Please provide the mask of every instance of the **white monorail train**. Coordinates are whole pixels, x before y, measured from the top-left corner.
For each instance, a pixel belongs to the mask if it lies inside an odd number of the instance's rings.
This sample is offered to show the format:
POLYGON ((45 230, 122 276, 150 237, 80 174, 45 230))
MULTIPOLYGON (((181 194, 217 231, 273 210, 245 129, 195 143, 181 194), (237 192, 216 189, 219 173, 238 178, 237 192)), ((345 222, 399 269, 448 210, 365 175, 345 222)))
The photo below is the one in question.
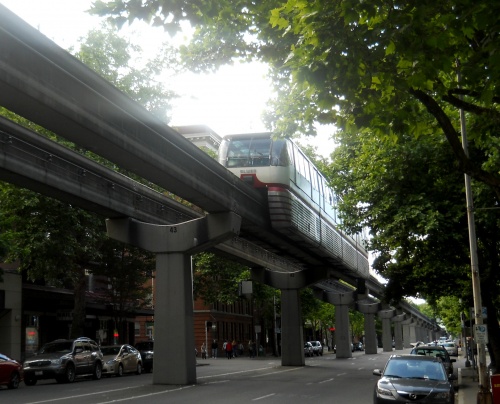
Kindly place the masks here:
POLYGON ((369 278, 369 270, 368 255, 362 244, 363 238, 361 233, 352 237, 339 230, 340 219, 336 208, 337 197, 327 185, 327 181, 314 165, 291 139, 272 139, 271 133, 260 133, 258 134, 236 135, 225 136, 219 148, 219 162, 244 181, 258 188, 267 189, 270 218, 273 228, 294 240, 307 243, 321 255, 339 260, 354 273, 355 277, 369 278))

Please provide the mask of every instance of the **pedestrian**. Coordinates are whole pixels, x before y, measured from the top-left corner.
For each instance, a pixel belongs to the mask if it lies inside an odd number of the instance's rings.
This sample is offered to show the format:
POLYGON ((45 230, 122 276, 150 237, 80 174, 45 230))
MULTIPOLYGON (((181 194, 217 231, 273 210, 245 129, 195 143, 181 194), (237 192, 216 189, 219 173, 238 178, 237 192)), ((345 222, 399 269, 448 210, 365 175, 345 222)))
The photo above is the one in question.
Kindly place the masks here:
POLYGON ((204 342, 201 347, 202 360, 203 359, 207 359, 207 350, 206 345, 204 342))
POLYGON ((227 340, 225 349, 227 358, 230 359, 232 358, 233 351, 232 344, 229 340, 228 342, 227 340))
POLYGON ((218 345, 217 340, 214 339, 211 346, 212 350, 212 358, 217 359, 218 349, 218 345))
POLYGON ((249 355, 251 359, 252 358, 254 357, 254 344, 253 340, 250 340, 248 344, 249 355))
POLYGON ((250 357, 255 358, 256 356, 256 352, 257 354, 256 348, 257 350, 256 346, 256 342, 252 340, 251 347, 252 356, 250 357))
POLYGON ((232 343, 233 350, 232 351, 232 356, 235 358, 237 358, 238 354, 237 349, 237 344, 236 340, 233 340, 232 343))

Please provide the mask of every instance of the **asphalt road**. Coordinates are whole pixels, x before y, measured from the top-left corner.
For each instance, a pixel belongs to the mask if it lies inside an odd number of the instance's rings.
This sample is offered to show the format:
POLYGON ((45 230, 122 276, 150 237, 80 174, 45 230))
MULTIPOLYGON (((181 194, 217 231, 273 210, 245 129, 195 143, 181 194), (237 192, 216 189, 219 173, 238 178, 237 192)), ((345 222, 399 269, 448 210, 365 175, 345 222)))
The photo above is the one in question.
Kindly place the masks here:
POLYGON ((284 403, 288 404, 300 402, 329 403, 371 403, 374 385, 378 377, 372 375, 373 368, 383 368, 390 354, 381 352, 375 355, 367 355, 362 352, 355 352, 351 359, 336 359, 334 354, 325 354, 320 357, 306 358, 306 365, 302 367, 282 367, 280 358, 269 357, 254 359, 243 357, 229 360, 225 358, 202 360, 198 358, 197 375, 197 384, 186 386, 152 385, 152 374, 130 375, 119 377, 104 378, 98 381, 87 379, 79 379, 73 384, 58 384, 53 380, 40 381, 34 386, 21 385, 18 390, 0 389, 0 403, 31 404, 54 403, 63 404, 145 403, 197 403, 201 404, 222 403, 284 403))

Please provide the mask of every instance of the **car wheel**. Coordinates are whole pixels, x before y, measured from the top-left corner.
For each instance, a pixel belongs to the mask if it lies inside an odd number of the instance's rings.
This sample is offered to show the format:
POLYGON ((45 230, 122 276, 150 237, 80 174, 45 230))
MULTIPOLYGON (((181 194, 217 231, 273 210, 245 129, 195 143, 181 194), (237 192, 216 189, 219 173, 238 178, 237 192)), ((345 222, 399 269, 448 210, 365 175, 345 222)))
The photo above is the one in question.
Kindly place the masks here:
POLYGON ((97 362, 95 365, 93 374, 92 376, 94 380, 98 380, 101 379, 102 375, 102 366, 100 362, 97 362))
POLYGON ((136 374, 139 375, 142 373, 142 366, 140 362, 138 362, 137 365, 136 374))
POLYGON ((20 381, 20 377, 19 373, 16 372, 12 374, 11 379, 8 385, 8 388, 11 389, 16 389, 19 387, 20 381))
POLYGON ((25 375, 24 381, 25 385, 30 386, 32 386, 36 384, 37 382, 37 380, 35 376, 33 375, 25 375))
POLYGON ((72 364, 68 364, 66 368, 64 377, 61 380, 62 382, 71 383, 75 381, 76 374, 75 373, 75 369, 73 365, 72 364))
POLYGON ((117 372, 117 376, 119 377, 123 376, 123 368, 122 364, 119 364, 119 367, 117 372))

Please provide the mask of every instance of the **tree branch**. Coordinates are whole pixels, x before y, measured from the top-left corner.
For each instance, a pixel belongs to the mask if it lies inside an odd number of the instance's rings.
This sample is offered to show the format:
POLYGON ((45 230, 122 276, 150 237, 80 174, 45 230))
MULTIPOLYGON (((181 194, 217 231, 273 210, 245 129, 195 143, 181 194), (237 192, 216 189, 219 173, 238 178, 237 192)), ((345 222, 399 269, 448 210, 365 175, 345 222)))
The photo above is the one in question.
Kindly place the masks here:
POLYGON ((465 174, 471 175, 471 177, 492 187, 492 188, 500 200, 500 179, 490 173, 483 170, 475 165, 466 154, 462 146, 460 139, 460 135, 453 126, 448 116, 434 99, 422 90, 410 89, 410 93, 422 103, 430 114, 434 116, 448 141, 458 161, 460 170, 465 174))

